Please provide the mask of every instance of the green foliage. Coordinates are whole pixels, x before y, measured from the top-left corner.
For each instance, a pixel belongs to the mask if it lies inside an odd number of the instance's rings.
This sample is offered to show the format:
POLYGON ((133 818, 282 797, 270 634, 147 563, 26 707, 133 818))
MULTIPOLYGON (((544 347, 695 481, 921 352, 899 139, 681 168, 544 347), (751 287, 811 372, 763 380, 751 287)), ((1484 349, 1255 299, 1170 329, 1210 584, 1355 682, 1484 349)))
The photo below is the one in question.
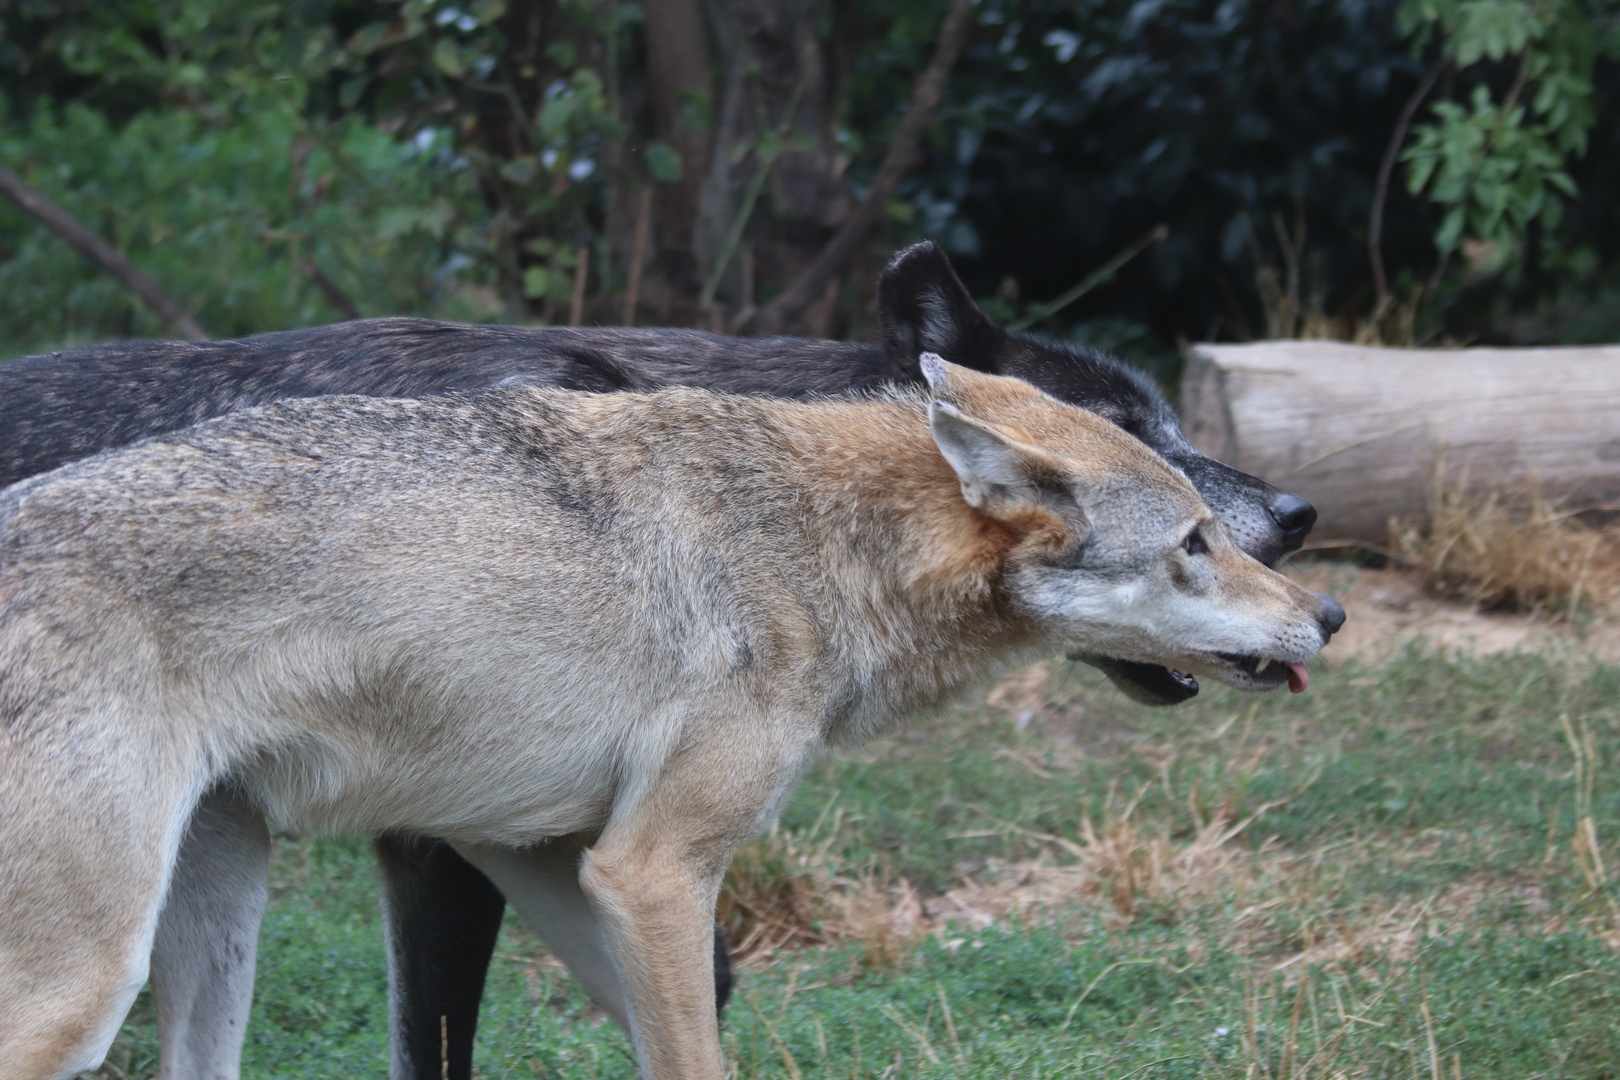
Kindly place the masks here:
MULTIPOLYGON (((487 319, 494 307, 477 289, 487 213, 473 177, 429 136, 406 141, 355 114, 319 115, 310 108, 326 80, 347 61, 330 28, 313 27, 281 4, 194 2, 86 6, 71 18, 52 19, 30 54, 9 56, 20 67, 59 68, 61 82, 52 96, 9 95, 0 129, 0 161, 112 243, 185 304, 212 335, 231 336, 343 318, 351 305, 362 314, 416 313, 487 319)), ((13 354, 113 336, 166 336, 173 331, 42 227, 7 203, 0 207, 0 282, 9 300, 0 310, 6 352, 13 354)), ((30 28, 26 9, 7 21, 15 40, 30 28)))
MULTIPOLYGON (((482 195, 488 208, 479 245, 462 249, 485 276, 499 283, 506 318, 523 320, 569 303, 574 249, 594 246, 598 276, 608 264, 605 232, 617 185, 632 179, 624 145, 630 132, 620 104, 621 60, 639 23, 639 6, 615 0, 559 0, 510 12, 503 0, 484 0, 458 7, 421 0, 386 0, 365 6, 369 20, 347 38, 334 69, 351 104, 338 100, 337 109, 356 108, 384 128, 441 145, 482 195)), ((647 163, 654 180, 679 177, 680 159, 666 148, 647 163)))
MULTIPOLYGON (((1620 222, 1608 197, 1620 175, 1620 129, 1597 118, 1620 107, 1620 9, 1608 0, 983 0, 915 169, 844 279, 833 333, 868 333, 868 295, 884 251, 923 235, 945 242, 971 287, 1010 316, 1038 310, 1161 221, 1170 237, 1039 330, 1118 344, 1173 377, 1176 336, 1249 337, 1265 329, 1265 282, 1299 246, 1301 295, 1342 327, 1368 306, 1366 231, 1374 178, 1400 109, 1431 57, 1452 65, 1405 147, 1408 172, 1384 211, 1383 248, 1391 279, 1413 288, 1433 273, 1436 246, 1466 255, 1427 311, 1425 333, 1586 341, 1614 336, 1611 296, 1620 285, 1620 222), (1308 225, 1306 237, 1283 240, 1276 221, 1308 225)), ((391 312, 546 322, 569 310, 579 249, 588 249, 587 320, 616 317, 627 282, 639 195, 651 185, 701 185, 711 161, 687 160, 655 131, 640 4, 626 0, 244 0, 0 0, 0 158, 122 248, 219 335, 391 312)), ((809 109, 832 135, 822 184, 785 183, 778 168, 737 240, 721 302, 736 298, 746 251, 758 301, 782 288, 832 225, 794 212, 798 202, 835 207, 871 179, 937 35, 945 0, 828 1, 816 30, 829 91, 809 109)), ((0 314, 8 354, 117 335, 170 332, 38 226, 0 206, 0 270, 12 300, 0 314)), ((682 196, 656 199, 642 292, 676 320, 711 321, 695 302, 706 283, 682 196)), ((748 78, 778 97, 747 101, 760 133, 754 163, 804 148, 770 134, 794 72, 753 66, 748 78)), ((679 103, 676 131, 717 127, 713 96, 689 91, 679 103)))
MULTIPOLYGON (((1405 0, 1400 11, 1401 25, 1422 44, 1438 38, 1444 64, 1457 73, 1516 59, 1513 81, 1499 97, 1486 81, 1474 84, 1467 107, 1449 100, 1435 103, 1433 122, 1416 125, 1402 159, 1409 164, 1408 189, 1445 208, 1434 242, 1442 253, 1451 254, 1467 239, 1478 242, 1480 258, 1498 266, 1522 247, 1523 236, 1533 221, 1552 231, 1561 222, 1563 206, 1558 193, 1575 198, 1578 190, 1564 166, 1569 156, 1584 154, 1595 118, 1593 68, 1603 42, 1596 23, 1606 0, 1405 0)), ((1613 34, 1607 43, 1609 56, 1620 56, 1613 34)))
MULTIPOLYGON (((560 0, 546 34, 513 49, 500 0, 483 0, 457 8, 417 0, 337 5, 165 0, 126 5, 25 2, 0 6, 0 82, 11 110, 0 135, 0 160, 127 253, 218 337, 334 320, 353 308, 364 314, 418 313, 468 319, 526 317, 525 295, 545 304, 567 303, 574 249, 600 232, 609 182, 601 160, 625 134, 613 88, 618 73, 584 61, 615 56, 602 35, 623 35, 630 8, 598 27, 599 4, 560 0)), ((0 274, 10 298, 0 316, 8 354, 121 335, 165 335, 168 329, 42 228, 7 205, 0 208, 0 274)))
MULTIPOLYGON (((211 124, 189 110, 150 110, 114 130, 103 113, 75 103, 59 112, 41 107, 26 126, 8 126, 0 137, 0 159, 81 220, 92 224, 190 308, 211 334, 229 336, 344 317, 311 279, 318 270, 366 314, 472 310, 457 303, 433 281, 455 241, 455 222, 469 199, 419 165, 411 148, 364 124, 346 123, 312 136, 288 101, 258 99, 228 124, 211 124)), ((9 301, 0 308, 0 331, 12 353, 124 334, 165 336, 170 330, 112 281, 9 204, 0 207, 0 238, 8 256, 0 265, 0 285, 9 301)))

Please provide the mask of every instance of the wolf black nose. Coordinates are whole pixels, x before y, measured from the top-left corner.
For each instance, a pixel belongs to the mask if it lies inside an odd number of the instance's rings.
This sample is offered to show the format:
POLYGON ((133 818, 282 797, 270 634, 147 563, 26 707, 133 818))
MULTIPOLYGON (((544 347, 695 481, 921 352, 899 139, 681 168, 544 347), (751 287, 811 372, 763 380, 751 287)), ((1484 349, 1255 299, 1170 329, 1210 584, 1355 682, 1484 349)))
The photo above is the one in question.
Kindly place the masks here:
POLYGON ((1301 540, 1313 527, 1317 520, 1317 512, 1313 505, 1298 496, 1286 493, 1280 493, 1268 508, 1268 512, 1280 528, 1301 540))
POLYGON ((1343 625, 1346 619, 1346 614, 1341 604, 1334 598, 1325 594, 1317 594, 1320 601, 1318 616, 1319 622, 1326 634, 1330 636, 1338 631, 1343 625))

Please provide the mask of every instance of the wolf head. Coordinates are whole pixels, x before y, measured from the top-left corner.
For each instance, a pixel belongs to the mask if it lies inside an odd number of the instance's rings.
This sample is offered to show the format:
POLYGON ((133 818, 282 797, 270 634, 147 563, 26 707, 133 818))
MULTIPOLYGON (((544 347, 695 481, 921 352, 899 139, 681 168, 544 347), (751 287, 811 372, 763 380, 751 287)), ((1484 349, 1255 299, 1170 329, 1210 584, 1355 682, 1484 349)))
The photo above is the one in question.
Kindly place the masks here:
MULTIPOLYGON (((1112 357, 1038 336, 1008 332, 995 324, 975 304, 941 248, 927 240, 900 251, 889 264, 879 287, 884 343, 890 362, 907 375, 921 379, 920 356, 927 351, 971 369, 1020 379, 1063 401, 1099 414, 1138 439, 1186 475, 1222 522, 1238 547, 1269 567, 1300 546, 1318 516, 1311 504, 1199 452, 1185 439, 1175 412, 1148 378, 1112 357)), ((1150 704, 1174 704, 1197 693, 1197 681, 1169 669, 1089 656, 1083 658, 1104 670, 1129 697, 1150 704)))
POLYGON ((1305 688, 1304 662, 1316 654, 1345 618, 1338 602, 1300 587, 1246 554, 1184 474, 1116 427, 1033 391, 1022 382, 975 373, 924 352, 920 369, 935 396, 928 415, 936 445, 960 481, 963 499, 976 511, 1026 539, 1006 561, 1003 585, 1011 602, 1073 650, 1110 661, 1165 666, 1214 677, 1239 689, 1305 688))
POLYGON ((1110 356, 1036 336, 1008 332, 995 324, 978 308, 937 244, 925 241, 900 251, 889 264, 880 286, 884 345, 892 361, 908 373, 919 377, 919 356, 924 352, 936 353, 951 362, 980 371, 1022 379, 1054 397, 1102 416, 1141 440, 1185 474, 1228 527, 1240 548, 1269 566, 1298 548, 1316 521, 1316 512, 1308 502, 1227 466, 1194 449, 1183 435, 1175 412, 1148 378, 1110 356))

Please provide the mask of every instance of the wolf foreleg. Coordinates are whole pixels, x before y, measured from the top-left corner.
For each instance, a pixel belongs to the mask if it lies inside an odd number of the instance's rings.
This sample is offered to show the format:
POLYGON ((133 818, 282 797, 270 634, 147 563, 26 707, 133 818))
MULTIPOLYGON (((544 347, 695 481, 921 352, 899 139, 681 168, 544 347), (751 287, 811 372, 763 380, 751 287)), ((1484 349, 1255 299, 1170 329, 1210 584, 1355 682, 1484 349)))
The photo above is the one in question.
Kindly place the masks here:
MULTIPOLYGON (((629 1031, 629 1004, 601 922, 591 908, 579 881, 581 859, 585 846, 581 838, 568 837, 527 849, 492 846, 455 845, 458 853, 495 883, 528 925, 579 980, 594 1002, 629 1031)), ((719 926, 715 926, 713 949, 717 1014, 724 1009, 733 987, 729 949, 719 926)))
POLYGON ((723 1073, 713 992, 712 913, 722 869, 707 874, 669 850, 620 850, 617 844, 587 853, 580 879, 604 925, 629 1004, 629 1026, 645 1080, 721 1080, 723 1073))
POLYGON ((0 739, 0 909, 0 1061, 7 1080, 61 1080, 99 1067, 148 974, 156 927, 180 842, 205 783, 191 780, 180 752, 164 756, 113 746, 78 731, 79 743, 67 749, 13 728, 0 739))
POLYGON ((645 1080, 722 1080, 724 1074, 714 992, 713 912, 723 876, 738 847, 761 828, 790 791, 818 731, 812 723, 804 725, 805 742, 758 715, 726 732, 721 724, 690 738, 629 805, 617 805, 597 844, 584 854, 579 881, 603 929, 629 1002, 631 1031, 645 1080))

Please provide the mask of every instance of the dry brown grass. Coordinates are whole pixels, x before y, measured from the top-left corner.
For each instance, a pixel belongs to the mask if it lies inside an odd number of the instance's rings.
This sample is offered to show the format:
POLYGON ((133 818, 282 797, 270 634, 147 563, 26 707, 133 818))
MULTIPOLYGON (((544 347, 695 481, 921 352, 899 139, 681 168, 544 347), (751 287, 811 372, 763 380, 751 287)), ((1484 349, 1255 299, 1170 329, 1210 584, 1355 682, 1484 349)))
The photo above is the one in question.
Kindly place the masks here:
POLYGON ((1611 606, 1620 595, 1620 527, 1591 528, 1569 513, 1552 506, 1533 488, 1517 498, 1499 494, 1469 495, 1462 484, 1450 489, 1437 482, 1427 530, 1406 523, 1391 522, 1392 548, 1422 574, 1427 587, 1438 594, 1464 599, 1486 610, 1519 610, 1565 619, 1611 606))
MULTIPOLYGON (((1164 817, 1146 821, 1139 808, 1142 800, 1112 797, 1100 818, 1086 817, 1075 840, 1003 825, 1000 832, 1041 849, 1033 859, 991 860, 984 871, 937 895, 923 895, 908 882, 872 866, 850 868, 836 859, 836 829, 821 829, 810 839, 776 829, 742 851, 722 891, 718 915, 741 965, 767 965, 802 948, 858 942, 868 969, 891 968, 923 938, 935 933, 955 947, 961 935, 999 923, 1057 925, 1085 937, 1098 920, 1115 932, 1141 920, 1188 925, 1217 912, 1225 945, 1254 957, 1264 975, 1268 1009, 1276 1009, 1309 967, 1350 965, 1369 972, 1377 962, 1409 963, 1425 938, 1470 932, 1483 911, 1499 912, 1510 901, 1531 932, 1559 932, 1565 921, 1549 911, 1538 876, 1468 879, 1427 898, 1410 898, 1379 906, 1341 905, 1337 899, 1353 891, 1358 866, 1423 861, 1434 856, 1415 840, 1349 839, 1309 854, 1237 842, 1273 805, 1264 804, 1239 821, 1228 815, 1229 805, 1196 827, 1164 817), (1306 940, 1278 931, 1278 916, 1287 913, 1280 925, 1307 925, 1306 940)), ((1549 839, 1549 864, 1540 871, 1557 875, 1571 861, 1595 886, 1588 928, 1620 947, 1619 919, 1607 906, 1604 871, 1589 821, 1570 838, 1549 839)), ((1277 1077, 1329 1076, 1335 1040, 1315 1041, 1316 1051, 1293 1061, 1271 1057, 1277 1077)))
POLYGON ((745 964, 780 949, 825 944, 838 938, 835 928, 823 925, 833 913, 832 898, 852 884, 832 850, 839 837, 840 815, 835 814, 830 829, 822 830, 825 813, 808 836, 802 837, 776 827, 737 853, 724 879, 715 917, 730 941, 736 962, 745 964))
POLYGON ((1017 845, 1039 849, 1034 858, 991 861, 983 874, 966 878, 942 894, 925 896, 904 878, 892 875, 879 865, 847 866, 835 854, 841 840, 839 815, 827 815, 804 837, 776 828, 739 852, 724 882, 716 916, 741 964, 765 963, 779 951, 845 942, 860 942, 869 967, 892 966, 922 937, 954 925, 977 930, 1004 919, 1027 924, 1061 911, 1100 911, 1110 927, 1121 928, 1146 915, 1175 922, 1197 905, 1258 894, 1262 879, 1275 874, 1281 856, 1231 843, 1270 807, 1263 806, 1242 821, 1234 821, 1227 806, 1184 836, 1167 820, 1151 823, 1141 820, 1138 811, 1145 790, 1128 800, 1111 791, 1101 819, 1085 814, 1077 840, 1005 825, 995 830, 1017 845))
MULTIPOLYGON (((1565 733, 1573 760, 1575 829, 1548 833, 1546 859, 1515 874, 1479 876, 1451 883, 1426 897, 1380 895, 1361 899, 1360 873, 1367 867, 1428 866, 1448 841, 1441 830, 1402 836, 1399 830, 1336 837, 1316 850, 1299 851, 1259 840, 1275 803, 1255 805, 1246 792, 1268 748, 1244 727, 1236 742, 1220 743, 1227 728, 1242 721, 1238 714, 1208 741, 1223 763, 1216 769, 1176 770, 1174 750, 1163 749, 1160 780, 1127 792, 1112 788, 1072 834, 1060 835, 987 820, 984 834, 1003 837, 1002 856, 940 893, 925 893, 880 863, 852 864, 841 854, 854 848, 840 810, 831 802, 808 832, 774 829, 739 854, 725 882, 717 915, 742 964, 763 965, 807 947, 859 943, 868 968, 894 967, 924 936, 939 935, 949 945, 991 924, 1048 925, 1085 938, 1099 922, 1114 932, 1139 922, 1219 926, 1223 945, 1254 958, 1260 971, 1295 980, 1311 965, 1372 970, 1381 963, 1405 967, 1425 939, 1473 933, 1484 911, 1492 921, 1510 917, 1525 932, 1559 933, 1569 918, 1550 909, 1546 883, 1574 876, 1589 888, 1582 925, 1620 949, 1620 909, 1611 898, 1612 864, 1600 845, 1591 805, 1597 761, 1592 735, 1578 722, 1565 733)), ((1014 728, 1039 731, 1045 728, 1049 665, 1041 665, 1014 676, 989 694, 989 703, 1014 728)), ((1311 1054, 1272 1056, 1270 1066, 1278 1076, 1327 1076, 1335 1053, 1317 1054, 1330 1043, 1317 1041, 1311 1054)), ((1065 754, 1029 755, 1009 747, 999 754, 1048 775, 1072 769, 1066 756, 1086 753, 1064 743, 1065 754)), ((1270 1009, 1283 1001, 1282 991, 1266 983, 1270 1009)), ((1132 752, 1147 755, 1155 748, 1136 743, 1132 752)))

